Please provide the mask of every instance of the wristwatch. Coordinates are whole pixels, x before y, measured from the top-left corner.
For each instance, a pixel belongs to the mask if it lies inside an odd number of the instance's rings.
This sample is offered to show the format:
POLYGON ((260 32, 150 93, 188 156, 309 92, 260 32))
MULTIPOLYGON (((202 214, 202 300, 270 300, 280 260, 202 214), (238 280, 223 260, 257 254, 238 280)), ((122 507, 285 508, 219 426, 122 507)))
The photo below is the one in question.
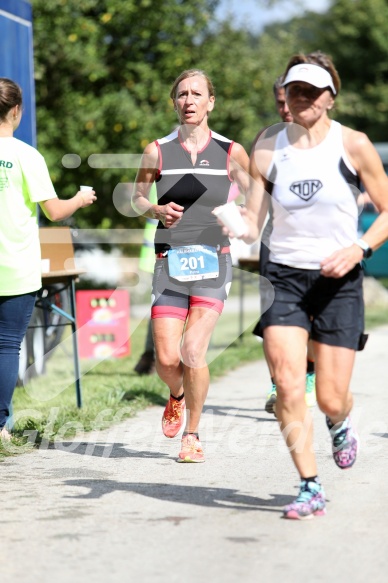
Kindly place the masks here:
POLYGON ((362 239, 360 238, 355 242, 363 251, 363 257, 366 259, 370 258, 372 256, 373 252, 373 251, 369 245, 362 239))

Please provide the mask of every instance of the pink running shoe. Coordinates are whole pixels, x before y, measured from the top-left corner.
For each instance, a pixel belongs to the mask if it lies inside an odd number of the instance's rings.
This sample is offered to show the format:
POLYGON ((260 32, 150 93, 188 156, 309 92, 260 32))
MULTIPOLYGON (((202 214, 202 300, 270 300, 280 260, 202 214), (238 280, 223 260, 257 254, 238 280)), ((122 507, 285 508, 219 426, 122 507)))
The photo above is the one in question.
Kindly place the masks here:
POLYGON ((173 438, 178 434, 182 427, 185 421, 185 399, 178 401, 170 396, 170 398, 165 408, 162 419, 162 430, 164 435, 169 438, 173 438))
POLYGON ((200 441, 196 436, 192 434, 188 434, 183 436, 181 443, 181 450, 178 457, 178 462, 183 463, 183 462, 190 463, 201 463, 205 461, 204 453, 200 441))
POLYGON ((343 422, 333 425, 329 418, 326 416, 326 422, 329 429, 332 440, 332 451, 334 460, 337 466, 342 469, 348 469, 352 467, 356 460, 359 447, 359 439, 357 434, 352 426, 349 415, 343 422))
POLYGON ((326 514, 325 503, 325 497, 323 487, 318 483, 302 480, 300 486, 300 491, 298 497, 290 504, 284 507, 283 514, 284 518, 301 520, 313 518, 315 516, 321 516, 326 514))

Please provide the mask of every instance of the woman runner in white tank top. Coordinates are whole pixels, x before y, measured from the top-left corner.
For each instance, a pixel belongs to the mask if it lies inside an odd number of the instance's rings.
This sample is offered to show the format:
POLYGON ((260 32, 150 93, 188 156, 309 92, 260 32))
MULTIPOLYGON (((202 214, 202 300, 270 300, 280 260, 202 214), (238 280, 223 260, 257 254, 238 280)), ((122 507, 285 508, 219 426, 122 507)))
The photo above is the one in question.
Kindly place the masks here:
POLYGON ((319 479, 313 445, 312 419, 305 402, 306 345, 310 334, 314 342, 317 401, 325 416, 332 440, 332 450, 335 463, 342 469, 350 468, 356 460, 358 439, 349 416, 353 402, 349 387, 356 351, 362 349, 366 339, 363 333, 362 262, 388 238, 388 180, 377 152, 365 134, 340 125, 329 118, 328 111, 332 108, 340 87, 339 76, 330 58, 319 52, 296 55, 290 59, 284 77, 287 103, 295 121, 276 137, 259 140, 251 158, 251 185, 246 214, 250 233, 243 238, 248 242, 256 240, 267 212, 270 191, 273 210, 273 229, 270 239, 270 259, 266 275, 275 289, 275 302, 261 318, 268 358, 274 371, 274 378, 277 388, 276 415, 300 478, 300 492, 296 500, 284 508, 285 518, 305 519, 325 513, 325 495, 319 479), (360 179, 380 214, 361 240, 357 238, 357 210, 356 199, 360 179))

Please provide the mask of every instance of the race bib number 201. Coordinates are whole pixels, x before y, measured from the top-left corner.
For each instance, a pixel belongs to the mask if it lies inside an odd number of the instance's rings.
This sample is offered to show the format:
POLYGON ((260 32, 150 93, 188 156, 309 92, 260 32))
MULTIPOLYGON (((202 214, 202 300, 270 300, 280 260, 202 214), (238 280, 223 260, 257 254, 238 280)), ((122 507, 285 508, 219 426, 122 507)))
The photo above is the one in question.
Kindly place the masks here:
POLYGON ((214 247, 203 245, 193 245, 191 246, 185 246, 168 250, 168 257, 169 273, 171 277, 180 281, 192 281, 219 277, 219 264, 217 252, 214 247))

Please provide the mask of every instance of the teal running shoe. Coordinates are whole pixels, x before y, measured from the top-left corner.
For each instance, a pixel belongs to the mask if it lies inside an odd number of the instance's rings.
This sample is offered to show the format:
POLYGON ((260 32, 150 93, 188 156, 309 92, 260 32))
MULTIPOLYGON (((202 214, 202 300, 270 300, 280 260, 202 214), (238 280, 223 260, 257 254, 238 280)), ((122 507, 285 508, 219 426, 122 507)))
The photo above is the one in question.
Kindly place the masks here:
POLYGON ((276 385, 272 382, 272 387, 269 393, 267 394, 265 406, 265 411, 270 414, 275 414, 274 406, 276 403, 277 394, 276 389, 276 385))
MULTIPOLYGON (((316 401, 315 373, 307 373, 306 376, 305 401, 308 407, 312 407, 315 405, 316 401)), ((276 403, 277 396, 276 385, 272 382, 272 387, 270 391, 267 395, 265 406, 265 410, 267 413, 276 415, 275 407, 276 403)))
POLYGON ((352 467, 356 460, 359 447, 359 438, 351 423, 349 415, 344 421, 334 425, 328 417, 326 417, 326 424, 329 429, 332 440, 332 451, 334 460, 337 466, 341 469, 348 469, 352 467))
POLYGON ((305 400, 307 407, 312 407, 315 405, 316 401, 316 380, 315 373, 307 373, 306 376, 305 400))
POLYGON ((326 514, 326 506, 324 490, 321 484, 313 482, 306 482, 305 480, 301 480, 299 495, 292 503, 284 507, 283 512, 284 518, 301 520, 313 518, 315 516, 321 516, 326 514))

